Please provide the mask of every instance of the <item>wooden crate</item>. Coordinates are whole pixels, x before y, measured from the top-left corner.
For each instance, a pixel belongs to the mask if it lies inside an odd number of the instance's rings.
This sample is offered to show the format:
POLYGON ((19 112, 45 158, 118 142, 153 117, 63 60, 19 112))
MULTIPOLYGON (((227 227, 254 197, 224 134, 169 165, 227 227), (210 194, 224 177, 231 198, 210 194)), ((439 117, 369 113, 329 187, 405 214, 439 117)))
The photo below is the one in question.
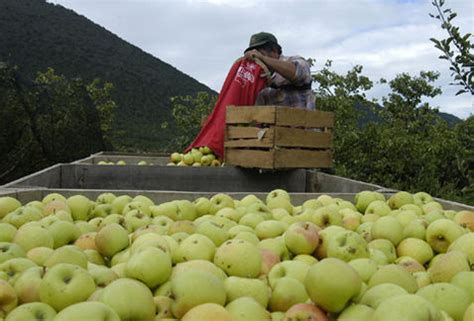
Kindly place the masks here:
POLYGON ((300 168, 327 168, 332 167, 332 131, 334 124, 334 114, 329 112, 307 110, 307 109, 276 106, 228 106, 226 112, 225 151, 225 164, 245 167, 269 169, 300 168))

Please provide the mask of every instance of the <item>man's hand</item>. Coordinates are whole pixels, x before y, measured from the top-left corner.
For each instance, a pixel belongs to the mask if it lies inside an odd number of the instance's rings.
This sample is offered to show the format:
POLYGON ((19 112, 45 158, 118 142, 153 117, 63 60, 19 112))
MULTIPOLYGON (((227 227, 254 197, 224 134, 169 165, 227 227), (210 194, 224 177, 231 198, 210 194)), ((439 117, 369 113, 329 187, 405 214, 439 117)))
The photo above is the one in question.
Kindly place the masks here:
POLYGON ((261 60, 263 59, 264 55, 257 50, 256 49, 250 50, 246 52, 245 51, 244 58, 248 60, 253 61, 257 58, 261 60))

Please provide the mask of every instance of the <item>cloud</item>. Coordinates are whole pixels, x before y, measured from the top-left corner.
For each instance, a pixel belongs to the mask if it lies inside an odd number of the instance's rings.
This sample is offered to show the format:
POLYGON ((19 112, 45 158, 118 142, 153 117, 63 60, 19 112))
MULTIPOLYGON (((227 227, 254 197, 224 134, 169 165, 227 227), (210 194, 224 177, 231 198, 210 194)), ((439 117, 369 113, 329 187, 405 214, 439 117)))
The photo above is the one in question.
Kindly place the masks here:
MULTIPOLYGON (((219 92, 232 62, 240 56, 247 45, 251 34, 261 31, 273 32, 279 39, 285 54, 296 54, 317 59, 314 70, 319 69, 328 58, 332 60, 335 71, 345 72, 355 65, 364 65, 364 73, 374 81, 382 77, 390 80, 399 73, 406 72, 416 76, 422 70, 439 70, 441 74, 438 84, 443 90, 444 94, 430 101, 435 106, 440 106, 442 110, 464 118, 474 111, 471 95, 454 96, 457 89, 449 85, 451 78, 448 64, 438 58, 439 53, 428 38, 434 37, 440 39, 447 37, 438 22, 427 15, 435 10, 430 1, 419 0, 240 0, 53 0, 85 16, 147 52, 167 62, 219 92)), ((465 33, 471 31, 473 23, 473 3, 467 0, 450 0, 445 4, 459 14, 453 22, 465 33)), ((379 98, 386 90, 379 88, 373 90, 374 97, 379 98)))

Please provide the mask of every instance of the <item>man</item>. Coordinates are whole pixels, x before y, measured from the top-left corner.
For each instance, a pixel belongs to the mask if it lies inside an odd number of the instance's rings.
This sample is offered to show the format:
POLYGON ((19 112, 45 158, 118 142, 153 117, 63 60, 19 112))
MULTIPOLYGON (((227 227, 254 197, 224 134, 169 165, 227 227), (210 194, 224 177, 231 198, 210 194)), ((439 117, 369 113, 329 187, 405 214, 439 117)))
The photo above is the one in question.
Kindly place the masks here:
POLYGON ((283 56, 281 47, 278 42, 275 36, 270 33, 262 32, 252 35, 249 46, 245 51, 244 57, 249 60, 260 60, 269 68, 272 73, 271 85, 260 91, 257 97, 256 105, 279 105, 311 109, 315 109, 315 98, 311 89, 311 81, 310 64, 303 58, 299 56, 283 56))

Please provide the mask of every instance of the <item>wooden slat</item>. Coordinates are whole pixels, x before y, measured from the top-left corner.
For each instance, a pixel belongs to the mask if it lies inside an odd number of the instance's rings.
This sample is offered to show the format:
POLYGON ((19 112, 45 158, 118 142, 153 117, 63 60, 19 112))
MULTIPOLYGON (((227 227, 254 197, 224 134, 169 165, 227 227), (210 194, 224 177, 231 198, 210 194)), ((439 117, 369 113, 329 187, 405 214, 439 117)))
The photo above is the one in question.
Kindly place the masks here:
POLYGON ((225 147, 235 148, 240 147, 247 148, 272 148, 274 147, 274 143, 273 139, 265 138, 261 139, 263 140, 253 139, 242 139, 225 141, 224 144, 225 147))
POLYGON ((243 139, 247 139, 258 138, 258 133, 264 129, 265 133, 263 137, 273 139, 274 135, 274 127, 264 128, 252 127, 234 126, 228 125, 226 128, 226 140, 243 139))
POLYGON ((254 123, 271 124, 275 124, 275 108, 272 106, 257 106, 259 107, 251 106, 228 106, 226 110, 226 124, 250 124, 254 123))
POLYGON ((232 165, 250 168, 262 168, 271 169, 273 168, 274 150, 267 151, 226 148, 225 151, 225 163, 228 165, 232 165))
POLYGON ((321 132, 315 131, 308 129, 303 129, 283 127, 275 126, 275 146, 284 147, 291 147, 314 148, 330 148, 333 146, 332 141, 332 133, 328 132, 321 132))
POLYGON ((276 111, 276 125, 283 126, 288 126, 310 128, 315 128, 334 127, 334 114, 330 112, 321 111, 317 110, 309 110, 301 108, 297 108, 279 107, 276 111))
POLYGON ((330 150, 322 151, 301 150, 295 149, 275 149, 275 153, 274 168, 278 169, 279 168, 328 168, 332 167, 332 154, 330 150))

